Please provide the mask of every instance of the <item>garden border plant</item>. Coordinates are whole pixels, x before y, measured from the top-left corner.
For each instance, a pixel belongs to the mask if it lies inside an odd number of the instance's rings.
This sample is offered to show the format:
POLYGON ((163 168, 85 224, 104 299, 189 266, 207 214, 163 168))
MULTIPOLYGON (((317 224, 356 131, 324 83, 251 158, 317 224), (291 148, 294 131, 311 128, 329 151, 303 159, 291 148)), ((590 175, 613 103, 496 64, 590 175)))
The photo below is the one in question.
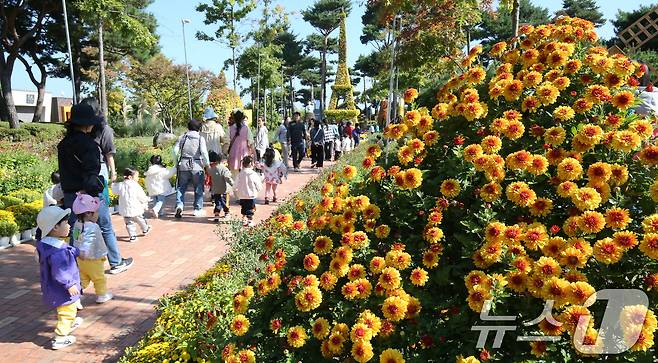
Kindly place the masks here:
MULTIPOLYGON (((216 265, 200 276, 187 288, 173 295, 162 297, 156 309, 159 315, 152 329, 135 346, 127 348, 120 362, 173 362, 179 359, 183 361, 194 359, 199 362, 220 360, 223 343, 227 341, 231 335, 229 328, 234 295, 236 290, 255 277, 264 267, 267 253, 262 243, 270 234, 273 227, 272 218, 255 228, 245 231, 239 222, 232 223, 227 227, 220 227, 230 247, 230 252, 217 261, 216 265)), ((341 159, 335 165, 326 168, 314 179, 305 185, 295 196, 278 207, 272 216, 289 214, 297 221, 306 221, 305 205, 315 205, 321 198, 320 190, 328 175, 335 170, 340 170, 343 166, 359 162, 365 155, 365 142, 341 159)), ((300 245, 311 242, 313 233, 303 228, 296 235, 283 242, 281 247, 290 258, 294 258, 300 250, 300 245)))

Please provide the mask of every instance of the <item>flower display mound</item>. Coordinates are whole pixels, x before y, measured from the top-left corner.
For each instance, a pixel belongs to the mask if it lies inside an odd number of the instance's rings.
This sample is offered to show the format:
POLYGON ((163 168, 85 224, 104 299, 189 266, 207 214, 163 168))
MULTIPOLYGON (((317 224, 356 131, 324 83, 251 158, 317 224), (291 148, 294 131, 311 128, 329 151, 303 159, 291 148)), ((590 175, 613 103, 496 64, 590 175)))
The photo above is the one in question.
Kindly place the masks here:
MULTIPOLYGON (((401 123, 388 126, 384 133, 391 141, 386 149, 372 144, 360 168, 349 166, 330 176, 322 189, 322 201, 308 208, 309 216, 305 227, 283 213, 272 220, 275 232, 265 240, 261 274, 234 295, 230 329, 234 335, 224 347, 221 358, 228 362, 331 361, 388 362, 564 361, 595 361, 603 340, 598 333, 606 303, 589 304, 593 293, 605 289, 643 289, 649 296, 651 309, 656 303, 658 245, 657 182, 658 147, 652 143, 653 123, 631 112, 642 67, 622 55, 610 55, 597 42, 592 23, 566 16, 549 25, 522 27, 515 42, 494 44, 489 56, 493 61, 486 70, 479 62, 481 47, 474 48, 462 63, 466 72, 450 80, 437 95, 438 104, 432 109, 410 107, 401 123), (485 349, 477 348, 479 333, 473 326, 515 325, 515 331, 508 331, 497 350, 491 347, 492 333, 485 349), (300 252, 289 254, 277 246, 292 237, 304 242, 300 252), (511 316, 513 321, 482 321, 479 316, 486 302, 490 315, 511 316), (519 336, 548 338, 552 341, 516 341, 519 336), (548 301, 551 314, 542 314, 548 301)), ((622 322, 617 341, 632 347, 614 360, 651 361, 657 320, 652 310, 628 305, 612 319, 622 322)), ((418 93, 410 89, 404 96, 412 104, 418 93)))

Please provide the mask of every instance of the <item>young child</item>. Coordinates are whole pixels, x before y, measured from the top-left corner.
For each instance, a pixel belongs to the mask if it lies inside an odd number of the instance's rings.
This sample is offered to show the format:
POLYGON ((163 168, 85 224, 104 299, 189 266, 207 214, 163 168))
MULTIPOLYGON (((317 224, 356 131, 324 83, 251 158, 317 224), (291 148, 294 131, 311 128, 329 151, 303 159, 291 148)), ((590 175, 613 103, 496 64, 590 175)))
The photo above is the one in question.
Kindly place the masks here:
POLYGON ((70 228, 68 222, 70 209, 64 210, 56 206, 47 206, 40 211, 37 217, 38 230, 36 247, 40 266, 41 289, 43 294, 43 302, 48 306, 56 308, 58 321, 55 330, 55 337, 51 341, 52 349, 57 350, 75 344, 76 338, 70 334, 83 323, 83 319, 77 316, 77 303, 81 295, 80 275, 76 260, 79 255, 79 249, 66 243, 70 228))
POLYGON ((135 225, 137 223, 145 236, 150 232, 151 228, 147 223, 143 216, 144 211, 148 206, 148 198, 142 188, 138 183, 139 177, 139 172, 130 166, 124 170, 124 182, 116 182, 112 184, 112 189, 113 193, 119 196, 119 213, 124 219, 130 237, 129 242, 137 242, 137 231, 135 225))
POLYGON ((163 216, 162 207, 166 197, 166 195, 171 194, 174 190, 169 180, 176 174, 176 168, 166 168, 163 164, 162 159, 160 155, 153 155, 150 159, 150 166, 145 175, 145 183, 148 194, 154 204, 152 208, 153 216, 158 218, 163 216))
POLYGON ((227 200, 227 196, 230 192, 233 185, 233 181, 229 170, 222 162, 222 156, 211 150, 209 154, 210 167, 208 168, 208 172, 211 178, 211 191, 214 204, 214 210, 215 222, 219 221, 221 211, 225 212, 221 219, 230 219, 230 214, 227 200))
POLYGON ((340 160, 338 159, 340 158, 342 151, 342 137, 340 138, 335 138, 334 141, 334 161, 340 160))
POLYGON ((51 179, 52 185, 44 192, 43 201, 43 206, 58 205, 63 205, 63 201, 64 197, 63 192, 61 188, 60 181, 60 175, 57 170, 51 174, 51 179))
POLYGON ((100 200, 96 197, 85 194, 78 193, 72 205, 72 211, 78 217, 73 227, 73 245, 79 249, 80 253, 77 259, 81 281, 81 285, 83 289, 87 288, 90 282, 93 282, 95 292, 97 296, 96 303, 102 304, 112 299, 113 295, 107 290, 107 281, 104 271, 104 266, 108 251, 100 227, 97 223, 99 214, 100 200))
POLYGON ((283 163, 279 160, 276 160, 276 156, 273 148, 268 148, 264 154, 264 163, 261 165, 264 173, 265 191, 265 205, 269 204, 269 200, 268 197, 271 189, 273 195, 272 202, 276 204, 277 200, 276 190, 279 184, 282 184, 282 179, 287 170, 283 163))
POLYGON ((242 169, 238 175, 235 187, 239 200, 240 198, 241 212, 243 219, 243 226, 254 226, 253 217, 256 208, 255 204, 255 200, 262 189, 262 179, 253 168, 253 158, 250 156, 245 156, 242 161, 242 169))

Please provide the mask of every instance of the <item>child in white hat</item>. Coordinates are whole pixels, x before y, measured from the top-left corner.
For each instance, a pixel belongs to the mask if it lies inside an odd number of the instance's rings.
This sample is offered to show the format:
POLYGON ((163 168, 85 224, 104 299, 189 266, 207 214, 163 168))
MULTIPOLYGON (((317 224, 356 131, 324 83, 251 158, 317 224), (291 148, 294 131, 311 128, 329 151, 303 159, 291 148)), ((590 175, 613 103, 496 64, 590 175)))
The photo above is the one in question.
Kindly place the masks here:
POLYGON ((81 290, 80 275, 76 260, 79 255, 79 249, 66 243, 70 228, 68 221, 70 209, 62 209, 56 206, 49 206, 42 209, 37 216, 37 225, 39 230, 37 234, 37 249, 40 267, 41 288, 43 295, 43 301, 46 305, 56 308, 58 321, 55 330, 55 336, 51 343, 53 349, 57 350, 75 344, 76 338, 70 334, 81 325, 83 321, 82 317, 77 317, 77 304, 80 299, 81 290))
POLYGON ((95 292, 97 296, 96 303, 102 304, 112 299, 113 295, 107 290, 107 280, 104 271, 105 262, 108 251, 100 227, 97 223, 99 215, 98 211, 101 203, 99 198, 84 194, 78 193, 72 205, 72 211, 77 217, 72 233, 74 246, 80 250, 80 254, 77 260, 80 272, 81 284, 83 289, 87 288, 90 282, 93 282, 95 292))

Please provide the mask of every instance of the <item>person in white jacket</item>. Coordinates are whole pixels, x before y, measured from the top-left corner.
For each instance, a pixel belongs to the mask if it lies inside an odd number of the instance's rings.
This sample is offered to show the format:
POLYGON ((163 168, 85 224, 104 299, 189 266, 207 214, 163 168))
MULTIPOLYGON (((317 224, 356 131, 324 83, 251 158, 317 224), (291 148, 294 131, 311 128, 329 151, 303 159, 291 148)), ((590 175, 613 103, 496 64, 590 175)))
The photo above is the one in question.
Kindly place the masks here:
POLYGON ((253 217, 256 209, 255 200, 262 189, 262 178, 253 168, 253 158, 250 156, 245 156, 242 161, 242 168, 237 177, 235 187, 237 195, 240 200, 241 209, 241 213, 243 217, 243 226, 254 226, 253 217))
POLYGON ((137 230, 134 223, 139 225, 144 236, 150 232, 151 228, 143 217, 143 214, 148 205, 149 200, 144 191, 138 182, 139 178, 139 172, 133 168, 129 167, 124 170, 124 182, 116 182, 112 184, 112 189, 113 193, 119 196, 119 213, 124 219, 130 238, 129 242, 135 242, 137 239, 137 230))
POLYGON ((151 210, 155 218, 163 217, 162 207, 167 195, 172 194, 174 190, 169 180, 176 174, 176 168, 166 168, 163 164, 162 159, 160 155, 153 155, 150 159, 151 165, 145 174, 145 185, 149 196, 152 200, 154 204, 151 210))
POLYGON ((256 159, 257 162, 260 162, 263 157, 266 150, 269 145, 268 135, 269 133, 267 127, 266 127, 262 117, 258 117, 258 127, 259 127, 257 132, 255 141, 256 159))

